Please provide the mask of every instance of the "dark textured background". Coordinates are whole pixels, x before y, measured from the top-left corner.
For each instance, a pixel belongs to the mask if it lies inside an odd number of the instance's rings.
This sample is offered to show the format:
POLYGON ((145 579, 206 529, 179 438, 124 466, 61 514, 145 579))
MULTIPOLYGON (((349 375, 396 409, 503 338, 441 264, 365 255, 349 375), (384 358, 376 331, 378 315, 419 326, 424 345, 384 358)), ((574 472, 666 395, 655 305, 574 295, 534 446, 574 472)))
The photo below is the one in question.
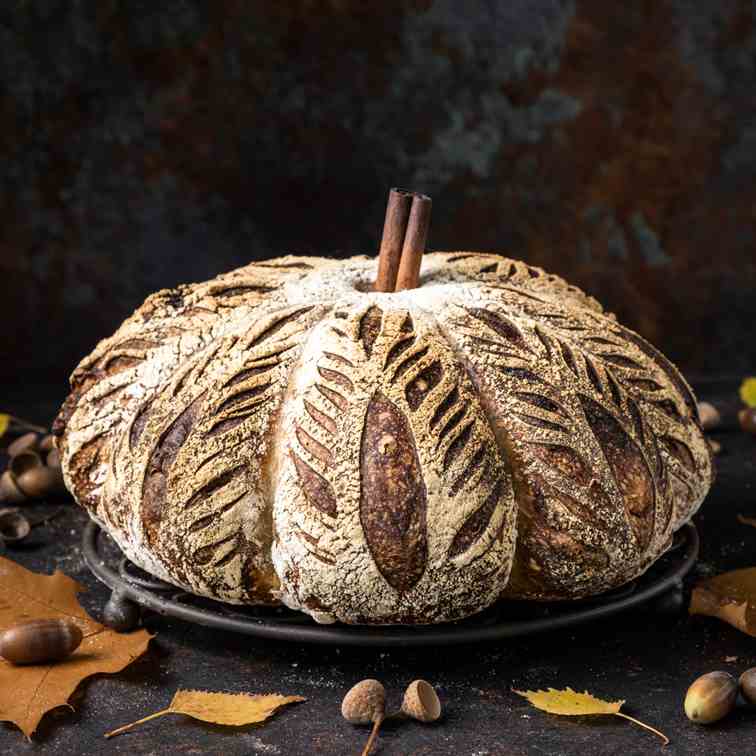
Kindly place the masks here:
POLYGON ((756 361, 754 224, 756 213, 756 36, 754 3, 735 0, 660 0, 633 2, 534 0, 361 3, 351 0, 250 3, 238 1, 13 0, 0 8, 0 313, 5 331, 0 343, 0 378, 61 380, 97 339, 107 335, 151 291, 287 251, 343 254, 376 250, 388 186, 399 184, 431 194, 434 200, 430 247, 503 250, 566 276, 590 291, 692 373, 742 372, 756 361))

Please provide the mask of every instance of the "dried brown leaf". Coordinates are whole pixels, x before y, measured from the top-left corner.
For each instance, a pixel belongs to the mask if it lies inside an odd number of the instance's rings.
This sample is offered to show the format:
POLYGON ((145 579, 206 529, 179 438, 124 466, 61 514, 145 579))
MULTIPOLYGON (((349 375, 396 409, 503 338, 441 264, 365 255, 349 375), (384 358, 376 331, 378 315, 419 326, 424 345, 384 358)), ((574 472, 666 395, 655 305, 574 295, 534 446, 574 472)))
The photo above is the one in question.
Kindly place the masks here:
POLYGON ((269 694, 223 693, 217 692, 179 689, 175 694, 168 708, 157 712, 107 733, 104 737, 109 738, 126 731, 139 724, 167 714, 182 714, 209 723, 233 726, 240 726, 263 722, 284 705, 307 700, 300 696, 284 696, 277 694, 269 694))
POLYGON ((620 710, 625 700, 607 701, 596 697, 586 691, 582 693, 572 690, 569 686, 564 691, 551 688, 546 691, 512 691, 524 697, 537 708, 546 712, 563 716, 612 715, 626 719, 654 733, 664 741, 664 745, 668 744, 669 740, 665 735, 654 728, 640 721, 621 712, 620 710))
POLYGON ((716 617, 728 623, 747 634, 756 637, 756 568, 752 567, 731 571, 707 580, 695 587, 692 593, 689 613, 716 617))
POLYGON ((85 637, 78 649, 68 658, 57 663, 23 666, 16 666, 0 658, 0 721, 14 722, 27 737, 31 736, 45 713, 53 708, 64 705, 82 680, 94 674, 119 672, 144 653, 151 637, 144 629, 128 634, 118 634, 93 620, 78 603, 76 595, 82 588, 73 580, 60 572, 48 575, 34 573, 7 559, 0 557, 0 631, 15 623, 35 619, 64 617, 78 625, 85 637))

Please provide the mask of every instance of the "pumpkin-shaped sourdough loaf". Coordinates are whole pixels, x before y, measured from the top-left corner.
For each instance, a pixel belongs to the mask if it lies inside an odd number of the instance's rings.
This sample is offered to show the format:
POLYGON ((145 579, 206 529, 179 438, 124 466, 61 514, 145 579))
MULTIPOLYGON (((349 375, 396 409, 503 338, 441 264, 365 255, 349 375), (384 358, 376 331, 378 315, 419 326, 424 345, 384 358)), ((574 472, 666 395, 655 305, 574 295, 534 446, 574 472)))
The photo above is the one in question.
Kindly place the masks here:
POLYGON ((81 364, 72 375, 72 391, 56 423, 66 482, 75 497, 139 567, 195 593, 237 603, 286 605, 329 623, 426 623, 457 619, 483 609, 499 598, 566 599, 602 592, 638 576, 669 547, 674 532, 696 512, 712 480, 712 464, 691 391, 671 362, 578 289, 537 268, 496 255, 456 252, 426 254, 418 288, 390 293, 372 292, 377 261, 362 256, 343 261, 291 256, 248 265, 210 281, 155 293, 81 364))

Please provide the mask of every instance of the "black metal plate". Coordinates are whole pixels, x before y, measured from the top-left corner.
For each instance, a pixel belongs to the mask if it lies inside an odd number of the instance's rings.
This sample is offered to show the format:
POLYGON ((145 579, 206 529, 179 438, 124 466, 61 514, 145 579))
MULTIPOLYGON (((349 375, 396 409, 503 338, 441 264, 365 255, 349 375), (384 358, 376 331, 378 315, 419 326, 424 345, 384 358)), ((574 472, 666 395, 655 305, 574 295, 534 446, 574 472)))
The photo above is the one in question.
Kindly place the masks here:
POLYGON ((236 606, 196 596, 150 576, 126 560, 109 537, 100 538, 101 529, 91 521, 84 530, 82 547, 86 563, 95 576, 120 596, 131 600, 155 612, 206 626, 270 639, 332 645, 387 647, 402 647, 457 644, 496 640, 555 630, 600 619, 641 605, 671 591, 679 591, 683 577, 690 571, 698 556, 699 540, 695 527, 689 523, 677 533, 673 547, 639 578, 614 591, 587 599, 569 602, 543 602, 501 601, 483 612, 461 621, 437 625, 411 626, 375 626, 319 625, 306 615, 283 608, 236 606), (108 565, 118 562, 117 570, 108 565))

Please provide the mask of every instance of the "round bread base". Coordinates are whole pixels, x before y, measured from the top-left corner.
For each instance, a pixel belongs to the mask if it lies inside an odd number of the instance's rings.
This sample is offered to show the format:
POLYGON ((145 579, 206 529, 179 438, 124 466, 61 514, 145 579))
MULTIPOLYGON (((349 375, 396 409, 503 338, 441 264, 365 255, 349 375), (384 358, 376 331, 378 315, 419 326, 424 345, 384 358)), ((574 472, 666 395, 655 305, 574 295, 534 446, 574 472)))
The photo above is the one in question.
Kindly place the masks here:
MULTIPOLYGON (((138 612, 133 611, 135 603, 158 613, 202 625, 269 639, 340 646, 401 647, 459 644, 503 639, 560 629, 585 623, 645 605, 660 613, 676 613, 682 609, 682 580, 692 568, 698 556, 699 540, 695 526, 689 522, 677 532, 673 546, 642 575, 619 589, 586 599, 567 602, 500 601, 488 609, 464 620, 439 625, 381 626, 318 625, 309 616, 280 607, 240 607, 196 596, 153 577, 132 565, 93 521, 84 528, 82 547, 85 560, 92 573, 113 591, 104 612, 105 620, 133 616, 138 623, 138 612)), ((121 621, 116 629, 126 630, 121 621)))

